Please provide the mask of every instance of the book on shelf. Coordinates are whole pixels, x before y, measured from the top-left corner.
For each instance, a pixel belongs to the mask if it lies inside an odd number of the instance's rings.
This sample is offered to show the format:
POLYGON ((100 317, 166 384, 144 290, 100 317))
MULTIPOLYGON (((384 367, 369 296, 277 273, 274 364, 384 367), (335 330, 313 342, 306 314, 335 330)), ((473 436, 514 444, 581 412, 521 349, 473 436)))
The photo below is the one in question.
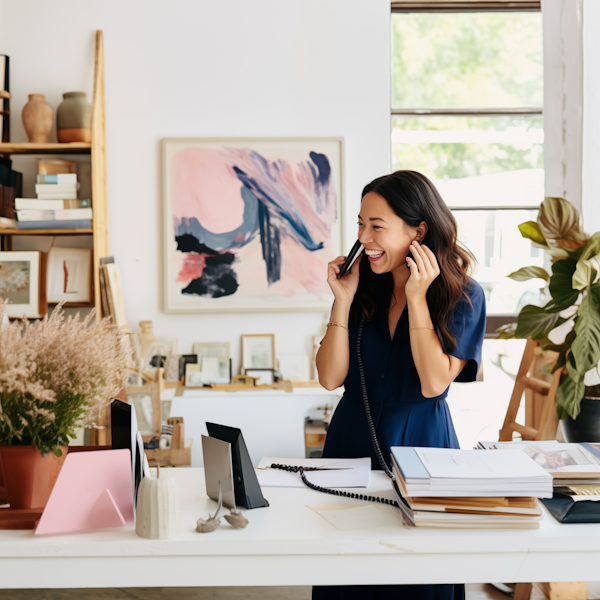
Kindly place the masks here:
POLYGON ((539 441, 482 442, 478 442, 477 449, 490 450, 520 450, 528 456, 550 474, 553 478, 553 484, 555 488, 559 486, 587 484, 600 485, 600 445, 587 443, 562 443, 555 440, 539 441))
POLYGON ((14 206, 14 201, 16 197, 21 195, 22 191, 22 173, 16 171, 12 169, 12 160, 8 158, 0 156, 0 216, 12 219, 15 219, 14 206))
POLYGON ((92 208, 79 208, 77 209, 49 210, 17 210, 17 221, 58 221, 92 219, 92 208))
POLYGON ((78 192, 78 183, 56 184, 45 184, 36 184, 35 187, 36 194, 51 193, 62 193, 64 192, 69 193, 78 192))
POLYGON ((51 200, 55 199, 60 200, 73 200, 77 199, 77 191, 65 192, 45 192, 37 194, 37 198, 41 200, 51 200))
POLYGON ((57 210, 74 209, 91 208, 91 199, 75 199, 67 200, 61 199, 55 200, 39 199, 35 198, 31 199, 27 198, 15 198, 15 210, 57 210))
POLYGON ((57 174, 52 174, 48 175, 40 174, 37 175, 36 184, 55 184, 59 185, 70 184, 77 184, 77 173, 59 173, 57 174))
POLYGON ((17 224, 17 228, 21 230, 40 229, 91 229, 92 225, 91 220, 61 220, 59 221, 19 221, 17 224))
MULTIPOLYGON (((0 97, 0 142, 10 142, 10 96, 7 98, 0 97)), ((9 70, 10 61, 8 56, 0 53, 0 90, 5 91, 10 93, 10 68, 9 70)))

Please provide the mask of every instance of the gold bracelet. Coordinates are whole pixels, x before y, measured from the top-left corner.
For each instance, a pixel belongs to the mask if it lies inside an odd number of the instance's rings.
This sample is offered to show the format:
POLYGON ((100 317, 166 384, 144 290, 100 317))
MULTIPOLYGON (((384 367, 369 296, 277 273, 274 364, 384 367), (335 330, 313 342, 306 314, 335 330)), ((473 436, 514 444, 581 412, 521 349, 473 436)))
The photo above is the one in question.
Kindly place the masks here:
POLYGON ((409 331, 418 330, 434 330, 434 328, 432 327, 421 327, 419 328, 409 328, 409 331))
POLYGON ((348 328, 338 323, 334 322, 328 322, 326 325, 327 329, 328 328, 331 326, 335 326, 340 327, 348 331, 348 328))

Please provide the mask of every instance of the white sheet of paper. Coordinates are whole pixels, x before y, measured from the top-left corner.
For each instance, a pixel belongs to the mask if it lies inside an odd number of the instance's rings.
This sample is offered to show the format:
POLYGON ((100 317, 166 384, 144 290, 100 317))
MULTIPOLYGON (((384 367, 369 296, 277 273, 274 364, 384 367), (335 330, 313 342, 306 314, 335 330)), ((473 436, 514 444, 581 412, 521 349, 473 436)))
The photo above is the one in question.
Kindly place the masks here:
POLYGON ((380 527, 401 526, 402 522, 398 508, 380 505, 370 504, 369 505, 348 507, 340 506, 333 508, 322 506, 307 506, 312 510, 318 514, 339 530, 348 530, 380 527))
POLYGON ((259 484, 264 487, 305 487, 298 473, 294 473, 268 468, 272 463, 294 466, 321 467, 328 467, 332 470, 305 472, 305 476, 310 482, 323 487, 333 488, 352 487, 368 487, 370 482, 371 458, 349 459, 308 459, 274 458, 266 457, 260 460, 257 470, 259 484))

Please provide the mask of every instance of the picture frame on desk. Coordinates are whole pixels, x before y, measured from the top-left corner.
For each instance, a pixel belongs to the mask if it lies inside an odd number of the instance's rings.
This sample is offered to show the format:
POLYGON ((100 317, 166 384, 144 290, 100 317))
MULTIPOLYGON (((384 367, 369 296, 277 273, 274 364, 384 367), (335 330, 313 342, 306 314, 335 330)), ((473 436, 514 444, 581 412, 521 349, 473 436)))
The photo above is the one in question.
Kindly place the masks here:
POLYGON ((90 303, 92 299, 92 249, 80 248, 57 248, 53 247, 49 250, 47 264, 47 298, 49 303, 58 303, 62 301, 69 303, 90 303))
POLYGON ((6 309, 7 315, 11 318, 42 318, 47 313, 46 278, 46 268, 47 254, 39 251, 1 251, 0 256, 0 297, 7 299, 9 303, 6 309))
POLYGON ((301 311, 329 311, 333 298, 325 280, 314 275, 326 271, 327 263, 343 252, 343 187, 344 139, 340 137, 234 138, 163 138, 164 308, 166 313, 189 313, 301 311))
POLYGON ((252 368, 248 369, 245 369, 245 375, 249 377, 255 378, 255 385, 272 385, 275 381, 274 372, 276 371, 273 369, 261 369, 252 368))
POLYGON ((241 336, 242 361, 241 368, 242 373, 245 373, 246 369, 275 369, 276 365, 275 352, 275 334, 246 334, 241 336))

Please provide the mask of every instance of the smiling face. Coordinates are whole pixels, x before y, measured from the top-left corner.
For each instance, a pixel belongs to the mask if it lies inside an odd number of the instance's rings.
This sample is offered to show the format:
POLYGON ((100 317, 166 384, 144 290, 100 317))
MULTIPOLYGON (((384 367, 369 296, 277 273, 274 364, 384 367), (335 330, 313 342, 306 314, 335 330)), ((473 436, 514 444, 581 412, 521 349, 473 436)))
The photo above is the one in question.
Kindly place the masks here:
POLYGON ((420 242, 427 231, 427 226, 424 221, 417 227, 409 227, 392 209, 386 200, 375 192, 369 192, 363 197, 358 222, 358 237, 364 247, 373 272, 377 274, 392 272, 397 269, 407 271, 406 262, 411 242, 415 239, 420 242))

